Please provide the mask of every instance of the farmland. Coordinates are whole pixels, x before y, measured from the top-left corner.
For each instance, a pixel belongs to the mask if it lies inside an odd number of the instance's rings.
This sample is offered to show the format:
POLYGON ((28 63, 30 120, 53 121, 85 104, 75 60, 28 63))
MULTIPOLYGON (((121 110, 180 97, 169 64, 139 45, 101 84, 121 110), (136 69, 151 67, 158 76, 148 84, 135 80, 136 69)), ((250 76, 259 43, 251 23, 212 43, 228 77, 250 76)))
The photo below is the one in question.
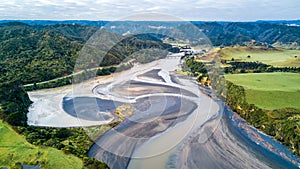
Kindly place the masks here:
POLYGON ((230 60, 234 59, 235 61, 252 62, 258 61, 269 65, 281 67, 299 67, 300 65, 300 50, 289 50, 273 48, 253 47, 227 47, 219 50, 220 58, 224 60, 230 60))
POLYGON ((298 73, 287 73, 278 72, 274 73, 257 73, 239 74, 230 74, 226 75, 226 79, 238 85, 243 86, 246 92, 246 98, 249 103, 254 104, 259 107, 264 109, 271 110, 285 108, 291 108, 300 109, 300 105, 299 101, 300 97, 300 77, 298 73))

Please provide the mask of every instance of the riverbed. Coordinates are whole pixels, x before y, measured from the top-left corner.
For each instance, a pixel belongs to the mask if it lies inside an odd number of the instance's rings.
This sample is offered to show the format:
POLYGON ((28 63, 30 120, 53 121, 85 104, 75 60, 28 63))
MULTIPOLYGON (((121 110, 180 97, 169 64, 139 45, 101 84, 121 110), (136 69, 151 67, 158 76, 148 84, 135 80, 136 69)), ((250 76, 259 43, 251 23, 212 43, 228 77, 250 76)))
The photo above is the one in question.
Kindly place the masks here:
POLYGON ((115 120, 114 109, 121 105, 130 105, 134 113, 124 119, 122 123, 103 134, 90 149, 88 155, 106 163, 113 169, 130 168, 134 169, 173 168, 278 168, 298 168, 300 161, 296 156, 291 155, 285 147, 248 125, 210 92, 201 92, 199 86, 192 78, 176 74, 175 69, 179 69, 180 59, 175 58, 171 59, 163 59, 142 65, 136 65, 132 69, 106 77, 100 77, 78 84, 61 88, 30 92, 30 97, 34 102, 29 111, 29 124, 37 126, 70 127, 91 126, 107 124, 115 120))

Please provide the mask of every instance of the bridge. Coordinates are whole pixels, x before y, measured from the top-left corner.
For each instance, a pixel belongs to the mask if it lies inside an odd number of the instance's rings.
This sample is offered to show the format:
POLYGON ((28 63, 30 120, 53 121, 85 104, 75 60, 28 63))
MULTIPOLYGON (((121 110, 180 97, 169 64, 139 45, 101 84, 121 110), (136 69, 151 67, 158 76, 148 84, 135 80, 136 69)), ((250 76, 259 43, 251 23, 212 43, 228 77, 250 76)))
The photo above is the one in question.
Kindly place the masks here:
POLYGON ((185 56, 185 53, 181 52, 183 53, 176 53, 168 54, 166 58, 169 59, 177 59, 181 58, 185 56))

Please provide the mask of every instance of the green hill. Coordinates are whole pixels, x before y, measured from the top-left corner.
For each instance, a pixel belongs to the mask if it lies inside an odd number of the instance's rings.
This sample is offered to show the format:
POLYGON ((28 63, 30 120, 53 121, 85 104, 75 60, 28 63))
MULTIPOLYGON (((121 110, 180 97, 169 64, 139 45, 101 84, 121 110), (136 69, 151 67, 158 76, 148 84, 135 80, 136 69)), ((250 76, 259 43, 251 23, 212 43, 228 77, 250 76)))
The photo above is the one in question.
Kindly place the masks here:
POLYGON ((4 123, 0 119, 0 133, 1 137, 0 142, 0 168, 4 167, 15 168, 20 168, 19 163, 30 165, 35 165, 40 164, 41 167, 46 169, 57 168, 74 169, 78 168, 79 169, 83 168, 83 162, 79 158, 72 155, 67 155, 63 153, 63 152, 53 148, 42 148, 32 145, 25 140, 25 138, 16 133, 10 126, 4 123))

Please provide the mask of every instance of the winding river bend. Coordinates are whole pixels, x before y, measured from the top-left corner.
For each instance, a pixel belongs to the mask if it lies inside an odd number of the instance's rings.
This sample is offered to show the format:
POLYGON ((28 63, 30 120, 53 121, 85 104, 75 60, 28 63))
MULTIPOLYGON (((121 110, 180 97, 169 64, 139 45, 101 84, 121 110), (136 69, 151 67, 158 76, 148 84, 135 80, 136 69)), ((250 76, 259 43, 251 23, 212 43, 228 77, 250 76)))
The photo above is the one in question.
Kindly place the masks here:
MULTIPOLYGON (((206 168, 211 169, 222 168, 226 169, 231 168, 237 169, 254 168, 299 168, 300 160, 291 154, 286 148, 249 125, 210 92, 200 88, 192 79, 174 73, 174 69, 179 69, 180 59, 175 58, 171 59, 161 59, 145 65, 136 65, 130 70, 119 73, 113 78, 105 79, 98 79, 97 85, 85 81, 83 85, 75 83, 74 88, 67 86, 57 89, 29 92, 30 98, 35 103, 29 108, 28 125, 59 127, 72 127, 97 126, 110 123, 115 119, 114 110, 123 105, 129 105, 133 112, 119 125, 109 130, 96 140, 94 145, 90 148, 88 155, 106 163, 113 169, 151 169, 170 168, 191 169, 206 168)), ((140 27, 136 26, 129 32, 126 27, 122 26, 117 22, 119 32, 134 34, 147 33, 154 33, 175 39, 188 40, 196 44, 210 43, 206 36, 199 29, 192 26, 179 26, 175 21, 170 30, 162 29, 152 32, 148 25, 140 27)), ((110 38, 102 28, 105 34, 98 33, 87 42, 87 50, 81 50, 82 55, 100 55, 108 49, 118 49, 123 43, 113 43, 122 39, 114 36, 110 38), (104 50, 94 53, 93 47, 104 50)), ((114 23, 110 23, 111 29, 115 29, 114 23)))
POLYGON ((77 117, 90 120, 94 119, 105 120, 112 118, 113 109, 121 105, 127 104, 132 107, 134 114, 125 119, 121 124, 103 134, 90 149, 88 155, 106 163, 113 169, 133 168, 131 169, 176 168, 261 168, 298 168, 300 162, 298 158, 290 154, 287 149, 250 126, 238 116, 229 110, 222 101, 218 100, 212 93, 209 97, 205 92, 200 92, 199 87, 192 79, 173 73, 180 63, 180 59, 161 59, 149 68, 142 65, 135 67, 130 71, 119 75, 113 81, 96 86, 93 91, 97 99, 98 113, 91 116, 86 114, 87 110, 83 107, 89 102, 82 101, 82 97, 66 98, 63 103, 65 111, 72 115, 76 110, 77 117), (75 109, 69 109, 71 104, 75 109))
POLYGON ((88 155, 106 163, 113 169, 134 168, 132 169, 163 168, 244 168, 299 168, 300 160, 289 152, 286 148, 249 125, 242 119, 228 108, 210 92, 200 88, 192 79, 173 73, 174 69, 178 69, 179 59, 163 59, 142 65, 136 65, 132 69, 106 77, 102 77, 71 86, 66 86, 59 88, 29 92, 30 99, 34 102, 29 111, 27 124, 37 126, 65 127, 96 126, 109 123, 115 119, 114 109, 121 105, 130 105, 135 112, 119 125, 103 134, 90 149, 88 155))

